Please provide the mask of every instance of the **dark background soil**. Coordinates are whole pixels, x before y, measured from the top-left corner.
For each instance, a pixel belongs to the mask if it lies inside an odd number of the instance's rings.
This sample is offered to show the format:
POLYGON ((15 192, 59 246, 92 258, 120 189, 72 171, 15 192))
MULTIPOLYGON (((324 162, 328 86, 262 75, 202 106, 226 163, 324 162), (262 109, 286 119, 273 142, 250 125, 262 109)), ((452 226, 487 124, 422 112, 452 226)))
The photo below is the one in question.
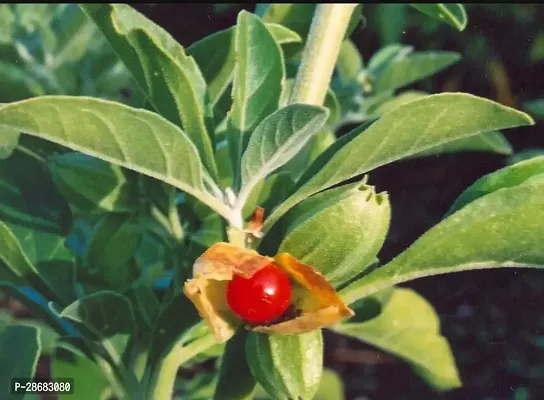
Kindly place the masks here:
MULTIPOLYGON (((500 270, 468 272, 422 279, 409 285, 433 303, 441 317, 443 333, 450 341, 464 384, 462 389, 440 394, 432 391, 402 362, 353 340, 330 333, 326 334, 326 364, 340 373, 345 384, 347 399, 544 399, 544 316, 541 310, 544 298, 544 273, 538 271, 506 269, 500 270)), ((462 54, 474 39, 483 37, 487 45, 487 53, 470 57, 458 65, 415 87, 433 92, 448 91, 463 91, 490 98, 519 108, 522 101, 542 97, 544 93, 544 64, 530 64, 527 54, 535 34, 535 25, 544 19, 544 7, 540 5, 518 5, 521 18, 513 18, 508 7, 497 4, 494 9, 469 5, 469 26, 462 34, 446 26, 447 35, 438 38, 417 27, 407 28, 401 42, 414 45, 416 49, 456 50, 462 54)), ((465 153, 398 162, 372 172, 371 181, 380 190, 389 191, 393 212, 392 228, 380 258, 386 261, 399 253, 430 227, 439 221, 458 195, 479 177, 505 165, 507 157, 483 153, 465 153)), ((210 4, 140 4, 135 7, 161 25, 186 46, 211 33, 234 25, 237 13, 242 9, 255 10, 252 4, 235 5, 221 14, 210 4)), ((544 137, 540 123, 533 127, 509 130, 506 134, 517 152, 533 147, 544 147, 544 137)), ((355 31, 352 38, 367 60, 380 46, 378 33, 368 23, 355 31)))

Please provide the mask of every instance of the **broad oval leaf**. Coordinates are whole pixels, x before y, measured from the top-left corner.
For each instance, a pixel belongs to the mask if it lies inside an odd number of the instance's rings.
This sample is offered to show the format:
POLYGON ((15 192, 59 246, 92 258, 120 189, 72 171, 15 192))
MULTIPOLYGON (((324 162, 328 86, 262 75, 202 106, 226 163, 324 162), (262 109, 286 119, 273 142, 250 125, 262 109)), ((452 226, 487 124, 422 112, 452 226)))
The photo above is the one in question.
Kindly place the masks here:
POLYGON ((110 213, 102 217, 95 227, 89 242, 85 259, 89 266, 89 270, 91 274, 97 274, 115 287, 122 287, 131 283, 136 277, 131 274, 127 263, 136 253, 142 234, 142 230, 138 216, 136 215, 117 213, 110 213))
POLYGON ((245 353, 245 344, 248 331, 243 328, 238 330, 234 336, 227 342, 222 358, 218 374, 218 379, 214 395, 212 400, 237 400, 250 399, 256 384, 247 364, 245 353))
POLYGON ((371 320, 360 323, 344 323, 336 325, 331 330, 355 338, 398 356, 408 362, 413 368, 415 373, 421 377, 430 385, 437 389, 444 390, 457 388, 462 386, 451 349, 445 337, 439 333, 440 321, 432 305, 411 289, 401 288, 396 288, 381 314, 371 320))
POLYGON ((303 176, 303 185, 274 211, 265 222, 263 229, 268 230, 284 213, 304 199, 324 189, 356 176, 370 171, 378 167, 446 143, 475 135, 479 133, 493 130, 533 124, 533 120, 526 114, 486 99, 463 93, 446 93, 429 96, 398 107, 385 115, 338 150, 321 170, 317 170, 313 176, 303 176))
POLYGON ((374 188, 363 183, 359 183, 329 190, 310 197, 293 209, 289 216, 294 219, 287 229, 287 233, 279 248, 278 253, 287 252, 307 265, 311 265, 320 271, 334 287, 338 287, 366 269, 373 261, 384 242, 389 226, 391 212, 387 193, 376 194, 374 188))
POLYGON ((288 335, 265 334, 253 332, 248 333, 246 343, 246 358, 251 372, 258 383, 264 387, 267 392, 275 398, 284 400, 291 399, 312 399, 318 389, 321 379, 323 367, 323 342, 321 329, 304 334, 288 335))
POLYGON ((206 118, 211 116, 205 105, 206 83, 194 59, 186 55, 183 47, 163 29, 128 5, 120 4, 96 4, 80 6, 90 16, 104 34, 146 95, 155 109, 168 120, 181 127, 195 145, 206 168, 213 176, 216 172, 211 138, 206 123, 206 118))
POLYGON ((120 334, 132 335, 134 328, 134 319, 132 307, 128 299, 120 294, 110 291, 100 291, 83 297, 63 309, 59 316, 66 318, 86 327, 94 334, 103 339, 110 338, 115 335, 120 334))
POLYGON ((2 354, 2 374, 0 374, 0 398, 10 399, 14 397, 11 392, 12 384, 12 379, 17 379, 25 378, 30 379, 34 377, 39 356, 41 352, 41 344, 39 338, 39 332, 35 327, 15 325, 0 329, 0 354, 2 354))
POLYGON ((48 159, 49 165, 55 184, 66 200, 80 210, 91 212, 103 211, 110 212, 124 212, 133 211, 139 204, 139 195, 137 183, 134 179, 130 180, 124 170, 120 167, 78 152, 72 152, 53 156, 48 159))
POLYGON ((460 31, 464 30, 467 24, 467 16, 466 11, 463 5, 459 3, 445 3, 427 4, 417 3, 411 5, 421 12, 431 17, 446 23, 454 27, 460 31))
POLYGON ((0 107, 0 127, 19 130, 28 134, 36 136, 166 182, 187 192, 222 215, 228 215, 226 207, 206 191, 203 184, 203 171, 196 148, 182 130, 155 113, 145 110, 132 108, 115 102, 85 97, 54 96, 41 97, 13 103, 0 107))
POLYGON ((262 21, 256 16, 243 10, 238 16, 235 39, 235 46, 237 57, 235 68, 232 95, 233 103, 229 113, 229 127, 228 131, 229 147, 235 172, 235 179, 238 179, 240 161, 249 139, 251 133, 261 121, 278 108, 285 73, 283 59, 280 48, 262 21))
POLYGON ((0 276, 2 280, 6 280, 16 286, 25 282, 29 283, 44 296, 49 299, 62 303, 63 301, 63 293, 58 293, 51 287, 55 286, 50 283, 48 277, 42 275, 38 269, 33 265, 24 252, 18 240, 7 226, 2 222, 0 222, 0 276))
POLYGON ((479 179, 463 192, 457 199, 451 207, 447 214, 447 216, 461 209, 476 199, 503 188, 511 188, 521 184, 532 178, 540 175, 544 176, 544 155, 543 155, 514 164, 484 176, 479 179))
POLYGON ((302 104, 292 104, 277 111, 266 118, 257 126, 250 139, 242 158, 241 174, 242 186, 239 198, 244 201, 257 183, 289 161, 301 150, 311 137, 317 133, 326 123, 328 116, 328 110, 322 107, 302 104))
POLYGON ((428 52, 416 52, 401 57, 397 56, 384 68, 376 78, 373 87, 373 92, 392 91, 432 75, 446 68, 460 60, 460 54, 454 52, 438 51, 430 51, 428 52))
POLYGON ((524 183, 513 187, 500 189, 475 200, 451 215, 425 233, 406 250, 390 262, 351 284, 340 292, 343 299, 348 304, 392 285, 426 276, 476 269, 482 269, 504 267, 544 267, 544 232, 541 221, 544 217, 544 175, 539 175, 524 183))

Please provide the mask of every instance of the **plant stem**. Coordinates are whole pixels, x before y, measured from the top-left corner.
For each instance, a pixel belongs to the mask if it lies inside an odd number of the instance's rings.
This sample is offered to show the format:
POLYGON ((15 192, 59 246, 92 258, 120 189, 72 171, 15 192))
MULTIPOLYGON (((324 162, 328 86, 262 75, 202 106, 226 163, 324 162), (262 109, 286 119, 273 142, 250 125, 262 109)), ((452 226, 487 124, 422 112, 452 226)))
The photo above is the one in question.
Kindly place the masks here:
POLYGON ((289 103, 303 103, 317 105, 322 105, 324 101, 345 34, 347 30, 351 16, 357 4, 319 4, 316 9, 311 26, 292 94, 289 103))
POLYGON ((150 391, 147 398, 151 400, 161 400, 172 399, 174 390, 175 382, 178 370, 180 366, 217 343, 214 338, 210 333, 192 342, 185 346, 180 345, 176 345, 160 363, 155 374, 155 381, 151 383, 150 391))

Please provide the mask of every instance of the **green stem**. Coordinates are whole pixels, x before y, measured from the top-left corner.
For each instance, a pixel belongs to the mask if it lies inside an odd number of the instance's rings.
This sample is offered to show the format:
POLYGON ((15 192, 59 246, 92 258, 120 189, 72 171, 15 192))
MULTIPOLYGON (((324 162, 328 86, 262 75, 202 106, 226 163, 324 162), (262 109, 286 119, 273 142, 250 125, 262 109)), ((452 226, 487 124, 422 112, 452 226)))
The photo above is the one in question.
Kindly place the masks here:
POLYGON ((154 376, 151 380, 150 389, 146 398, 152 400, 167 400, 172 399, 175 385, 176 378, 179 367, 199 354, 205 351, 216 344, 214 337, 210 334, 198 339, 185 346, 180 345, 176 345, 161 362, 157 367, 154 376))
POLYGON ((294 88, 289 103, 303 103, 317 105, 323 104, 344 37, 347 31, 351 16, 357 4, 319 4, 316 9, 308 36, 307 43, 304 50, 301 63, 297 75, 294 88))
POLYGON ((41 163, 46 164, 47 160, 43 157, 37 153, 21 145, 17 145, 15 149, 33 158, 41 163))

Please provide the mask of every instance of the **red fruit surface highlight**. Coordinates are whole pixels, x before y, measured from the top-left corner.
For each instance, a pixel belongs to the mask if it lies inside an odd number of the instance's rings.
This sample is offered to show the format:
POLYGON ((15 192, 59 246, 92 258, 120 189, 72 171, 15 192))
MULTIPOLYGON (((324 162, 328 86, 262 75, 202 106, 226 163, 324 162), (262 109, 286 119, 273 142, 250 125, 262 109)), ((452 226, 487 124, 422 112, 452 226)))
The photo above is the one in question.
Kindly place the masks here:
POLYGON ((280 268, 272 264, 268 264, 253 275, 250 279, 246 279, 238 275, 234 275, 233 279, 228 283, 227 290, 227 302, 232 311, 241 319, 253 324, 262 324, 274 321, 280 317, 286 311, 291 301, 291 285, 288 275, 280 268))

